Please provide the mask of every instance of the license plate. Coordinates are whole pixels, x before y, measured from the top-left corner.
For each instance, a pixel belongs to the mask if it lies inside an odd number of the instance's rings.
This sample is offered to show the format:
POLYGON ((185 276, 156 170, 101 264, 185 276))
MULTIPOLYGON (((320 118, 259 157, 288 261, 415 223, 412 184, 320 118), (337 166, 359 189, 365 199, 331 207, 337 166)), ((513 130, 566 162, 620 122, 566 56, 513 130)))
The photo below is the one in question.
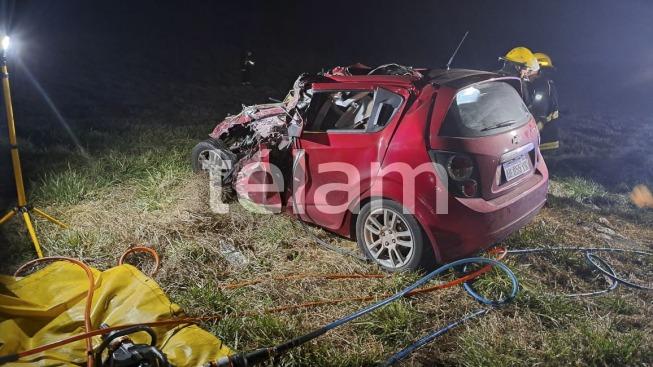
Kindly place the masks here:
POLYGON ((507 162, 503 163, 503 169, 507 182, 527 172, 531 169, 530 161, 527 154, 525 154, 518 157, 507 162))

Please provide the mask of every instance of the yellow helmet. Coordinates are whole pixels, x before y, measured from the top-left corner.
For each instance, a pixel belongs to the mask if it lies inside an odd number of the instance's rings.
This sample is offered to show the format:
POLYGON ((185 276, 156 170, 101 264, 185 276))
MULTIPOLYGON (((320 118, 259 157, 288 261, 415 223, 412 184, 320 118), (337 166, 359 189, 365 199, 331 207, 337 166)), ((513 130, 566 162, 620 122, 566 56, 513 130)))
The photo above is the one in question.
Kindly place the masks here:
POLYGON ((554 68, 554 66, 551 59, 547 54, 538 52, 539 53, 533 53, 536 58, 540 66, 546 68, 554 68))
POLYGON ((503 58, 504 59, 511 62, 523 65, 532 71, 539 71, 539 65, 538 61, 531 51, 531 50, 525 47, 517 47, 510 50, 503 58))

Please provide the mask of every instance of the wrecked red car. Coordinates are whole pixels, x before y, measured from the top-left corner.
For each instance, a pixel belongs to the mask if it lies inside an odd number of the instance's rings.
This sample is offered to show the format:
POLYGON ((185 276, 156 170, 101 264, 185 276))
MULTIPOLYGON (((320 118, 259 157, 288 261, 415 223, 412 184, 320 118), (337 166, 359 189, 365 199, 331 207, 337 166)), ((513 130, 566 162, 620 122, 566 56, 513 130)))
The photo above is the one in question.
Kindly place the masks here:
POLYGON ((209 139, 198 144, 191 153, 194 171, 212 170, 220 174, 222 185, 235 191, 240 199, 254 203, 271 212, 285 211, 301 219, 357 241, 362 252, 385 269, 395 271, 425 268, 477 253, 495 244, 529 222, 545 203, 548 185, 548 171, 538 147, 539 135, 536 123, 521 99, 519 79, 482 71, 457 69, 447 70, 416 69, 395 64, 385 65, 374 69, 359 64, 348 67, 339 67, 322 74, 300 76, 283 102, 245 107, 240 114, 228 117, 216 126, 209 139))

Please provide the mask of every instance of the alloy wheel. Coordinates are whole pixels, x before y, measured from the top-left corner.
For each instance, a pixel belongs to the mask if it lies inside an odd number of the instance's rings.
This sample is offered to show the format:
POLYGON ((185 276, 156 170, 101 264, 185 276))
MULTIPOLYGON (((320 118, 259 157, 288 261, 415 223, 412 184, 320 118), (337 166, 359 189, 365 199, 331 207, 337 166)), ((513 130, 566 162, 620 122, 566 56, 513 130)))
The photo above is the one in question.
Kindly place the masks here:
POLYGON ((378 208, 371 211, 365 220, 363 229, 364 241, 369 252, 374 260, 385 267, 395 269, 400 268, 408 263, 413 258, 415 246, 413 234, 402 214, 388 208, 378 208))

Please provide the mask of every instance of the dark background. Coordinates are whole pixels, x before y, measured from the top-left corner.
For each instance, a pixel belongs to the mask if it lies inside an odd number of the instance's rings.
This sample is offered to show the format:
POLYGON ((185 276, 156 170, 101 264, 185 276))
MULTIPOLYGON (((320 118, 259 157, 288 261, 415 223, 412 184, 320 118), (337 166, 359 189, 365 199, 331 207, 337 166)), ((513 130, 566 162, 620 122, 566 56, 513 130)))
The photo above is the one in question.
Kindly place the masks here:
MULTIPOLYGON (((232 2, 206 1, 21 1, 17 2, 10 22, 5 11, 5 22, 21 46, 18 54, 45 86, 65 82, 73 86, 78 78, 96 78, 99 89, 106 83, 117 82, 134 73, 143 73, 155 83, 167 78, 190 83, 229 83, 231 74, 237 72, 239 55, 248 48, 256 55, 259 81, 284 90, 300 71, 314 72, 327 67, 350 64, 358 61, 372 65, 394 62, 416 66, 435 67, 444 65, 465 31, 471 32, 453 65, 460 67, 490 69, 497 68, 496 58, 514 46, 521 45, 550 54, 558 68, 558 81, 566 108, 601 108, 611 111, 631 108, 636 113, 645 112, 653 80, 653 4, 646 0, 608 1, 338 1, 242 1, 232 2), (57 79, 47 77, 54 70, 57 79)), ((107 96, 98 89, 98 99, 107 96)))
MULTIPOLYGON (((260 96, 282 97, 298 74, 358 62, 374 65, 392 62, 424 67, 443 67, 465 31, 471 32, 453 64, 457 67, 496 70, 498 57, 519 44, 551 55, 555 65, 563 114, 598 114, 602 116, 649 116, 653 108, 650 97, 653 84, 653 3, 646 0, 612 1, 301 1, 101 1, 3 0, 1 26, 12 35, 10 67, 19 137, 24 144, 24 156, 53 145, 72 145, 72 138, 65 134, 55 142, 51 131, 63 129, 62 120, 75 132, 98 128, 111 129, 114 119, 150 115, 152 124, 183 124, 193 114, 201 113, 218 122, 225 112, 237 112, 240 103, 264 102, 260 96), (249 48, 255 55, 254 87, 245 91, 239 84, 239 58, 249 48), (58 119, 52 107, 57 109, 62 119, 58 119), (46 94, 53 104, 46 104, 46 94)), ((8 154, 2 153, 0 161, 0 193, 12 192, 8 154)), ((1 126, 0 142, 6 143, 6 129, 1 126)), ((28 174, 47 167, 29 167, 28 174)))

